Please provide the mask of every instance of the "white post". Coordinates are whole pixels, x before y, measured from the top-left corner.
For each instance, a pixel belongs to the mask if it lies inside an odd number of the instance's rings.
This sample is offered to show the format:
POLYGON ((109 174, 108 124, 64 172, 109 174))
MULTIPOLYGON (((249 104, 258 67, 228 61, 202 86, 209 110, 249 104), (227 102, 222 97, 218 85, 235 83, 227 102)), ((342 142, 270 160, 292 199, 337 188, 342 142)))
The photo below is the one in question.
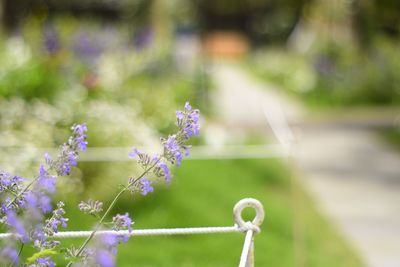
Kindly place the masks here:
POLYGON ((239 228, 243 230, 246 234, 241 256, 240 259, 239 267, 254 267, 254 234, 260 232, 259 226, 261 225, 264 219, 264 210, 262 204, 258 201, 254 199, 248 198, 240 201, 235 205, 234 210, 234 219, 239 228), (241 211, 247 207, 253 207, 256 211, 256 216, 252 222, 244 222, 241 216, 241 211))
POLYGON ((239 267, 254 267, 254 243, 253 230, 248 230, 246 234, 245 241, 242 252, 240 260, 239 267))

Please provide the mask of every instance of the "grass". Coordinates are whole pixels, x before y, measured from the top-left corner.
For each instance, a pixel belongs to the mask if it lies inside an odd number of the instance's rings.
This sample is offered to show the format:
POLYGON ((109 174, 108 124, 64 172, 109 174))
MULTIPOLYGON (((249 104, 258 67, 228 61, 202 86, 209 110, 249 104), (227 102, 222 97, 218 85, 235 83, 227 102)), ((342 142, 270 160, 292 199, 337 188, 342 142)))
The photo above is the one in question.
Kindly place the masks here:
MULTIPOLYGON (((276 160, 222 160, 186 161, 181 168, 175 170, 175 178, 169 187, 158 187, 154 193, 146 197, 136 197, 126 195, 114 212, 129 212, 135 220, 135 229, 149 228, 207 226, 233 226, 232 209, 236 202, 245 197, 257 198, 264 204, 266 216, 261 233, 255 237, 255 266, 323 266, 361 266, 360 262, 346 243, 329 223, 317 213, 312 204, 299 185, 294 185, 290 180, 290 173, 284 164, 276 160), (295 251, 302 260, 302 265, 295 261, 295 251), (298 241, 294 242, 293 228, 297 229, 298 241)), ((130 239, 127 244, 120 245, 117 256, 118 266, 162 267, 219 266, 237 266, 245 235, 237 233, 215 235, 135 237, 130 239)), ((80 230, 89 228, 93 223, 88 217, 80 215, 74 210, 67 210, 71 218, 70 229, 80 230)), ((254 215, 252 210, 244 209, 244 216, 250 220, 254 215)), ((125 162, 117 167, 122 170, 128 166, 125 162)), ((110 183, 111 177, 103 177, 105 183, 110 183)), ((77 241, 68 240, 66 244, 77 241)))

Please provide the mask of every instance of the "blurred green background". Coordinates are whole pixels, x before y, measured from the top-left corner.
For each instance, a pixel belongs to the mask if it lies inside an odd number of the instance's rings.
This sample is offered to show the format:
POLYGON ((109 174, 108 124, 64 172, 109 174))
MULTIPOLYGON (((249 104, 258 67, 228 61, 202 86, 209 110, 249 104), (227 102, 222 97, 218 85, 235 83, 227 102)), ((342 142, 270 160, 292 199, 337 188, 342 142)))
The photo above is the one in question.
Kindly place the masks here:
MULTIPOLYGON (((187 101, 201 110, 204 133, 194 143, 202 146, 234 144, 266 144, 274 141, 262 131, 242 129, 239 135, 219 144, 218 125, 225 123, 218 115, 221 107, 215 104, 215 93, 219 90, 214 80, 213 67, 220 62, 229 62, 238 66, 256 80, 282 88, 281 92, 304 104, 311 117, 325 115, 330 119, 351 113, 359 121, 373 114, 380 118, 387 114, 398 113, 400 101, 400 2, 396 1, 251 0, 241 1, 217 0, 174 1, 160 0, 82 0, 1 0, 0 14, 2 30, 0 38, 0 168, 30 177, 38 167, 37 149, 57 147, 69 135, 69 126, 76 122, 87 122, 89 146, 116 148, 134 146, 155 147, 159 138, 174 131, 174 112, 187 101)), ((175 178, 171 186, 157 186, 154 193, 146 197, 126 196, 115 209, 114 213, 128 211, 134 219, 136 228, 152 228, 232 225, 232 206, 242 197, 255 197, 265 205, 266 217, 261 234, 256 237, 256 266, 363 266, 362 261, 341 231, 317 208, 304 185, 297 179, 300 174, 293 165, 283 159, 250 159, 209 159, 186 161, 181 168, 174 170, 175 178)), ((244 235, 224 235, 163 237, 137 237, 120 246, 117 258, 119 266, 232 266, 238 263, 244 235)), ((69 198, 66 209, 71 219, 68 230, 89 229, 95 222, 77 211, 75 204, 83 199, 94 198, 110 202, 119 184, 139 170, 134 161, 82 161, 69 179, 61 180, 59 198, 69 198)), ((386 142, 399 145, 400 141, 400 126, 397 120, 381 127, 379 134, 386 142)))

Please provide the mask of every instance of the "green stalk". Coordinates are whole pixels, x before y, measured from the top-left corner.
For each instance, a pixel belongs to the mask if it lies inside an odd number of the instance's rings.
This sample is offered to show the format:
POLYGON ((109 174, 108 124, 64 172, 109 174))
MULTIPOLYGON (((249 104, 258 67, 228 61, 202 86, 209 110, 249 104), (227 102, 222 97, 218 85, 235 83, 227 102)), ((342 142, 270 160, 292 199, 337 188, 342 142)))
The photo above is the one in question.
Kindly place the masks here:
MULTIPOLYGON (((142 173, 142 174, 126 187, 121 190, 115 197, 99 221, 94 229, 89 236, 83 243, 76 254, 75 257, 79 257, 87 245, 93 238, 96 233, 100 228, 104 221, 111 211, 120 197, 121 197, 124 192, 128 190, 128 188, 132 186, 147 174, 150 170, 154 168, 159 161, 158 159, 152 166, 151 166, 142 173)), ((67 265, 67 267, 70 267, 73 263, 71 260, 67 265)))
POLYGON ((23 190, 16 195, 15 196, 11 202, 7 204, 6 208, 7 207, 8 208, 20 197, 37 181, 40 177, 41 176, 38 176, 34 179, 28 184, 26 186, 23 190))
MULTIPOLYGON (((21 242, 21 244, 20 248, 18 252, 18 253, 17 257, 18 259, 21 254, 24 247, 24 243, 21 242)), ((17 262, 17 260, 14 260, 10 265, 10 267, 16 266, 15 265, 17 262)))

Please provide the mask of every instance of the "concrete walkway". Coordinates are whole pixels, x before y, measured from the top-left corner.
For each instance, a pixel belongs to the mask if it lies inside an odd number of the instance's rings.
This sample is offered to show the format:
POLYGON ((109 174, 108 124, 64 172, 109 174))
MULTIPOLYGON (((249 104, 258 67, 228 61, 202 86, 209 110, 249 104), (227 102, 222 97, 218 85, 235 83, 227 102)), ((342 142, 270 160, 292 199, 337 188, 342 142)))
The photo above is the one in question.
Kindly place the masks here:
POLYGON ((400 156, 397 152, 393 152, 386 148, 377 140, 377 136, 367 130, 331 127, 320 129, 304 129, 298 150, 298 162, 304 172, 303 179, 314 197, 319 208, 338 225, 343 234, 347 237, 367 265, 373 267, 400 267, 400 156))
POLYGON ((217 115, 225 126, 237 128, 251 128, 268 129, 268 124, 264 113, 264 109, 271 110, 275 113, 279 113, 280 110, 284 110, 285 116, 290 120, 297 120, 302 114, 302 107, 297 103, 271 86, 259 81, 255 80, 238 66, 233 64, 221 62, 218 62, 213 65, 212 73, 217 89, 212 99, 213 99, 217 115))
POLYGON ((213 73, 215 82, 218 89, 214 97, 216 110, 221 122, 228 128, 256 129, 265 130, 267 121, 273 124, 274 132, 281 136, 281 142, 288 141, 291 137, 284 125, 283 117, 287 118, 290 123, 300 125, 300 131, 296 136, 297 144, 294 148, 296 152, 297 162, 303 174, 301 178, 311 193, 321 211, 327 215, 359 253, 366 266, 375 267, 400 267, 400 155, 396 152, 392 151, 378 140, 372 131, 364 127, 357 128, 352 125, 345 127, 339 123, 335 123, 327 127, 326 123, 319 125, 303 124, 304 112, 300 104, 280 93, 274 88, 258 81, 237 66, 227 63, 219 63, 214 65, 213 73))

